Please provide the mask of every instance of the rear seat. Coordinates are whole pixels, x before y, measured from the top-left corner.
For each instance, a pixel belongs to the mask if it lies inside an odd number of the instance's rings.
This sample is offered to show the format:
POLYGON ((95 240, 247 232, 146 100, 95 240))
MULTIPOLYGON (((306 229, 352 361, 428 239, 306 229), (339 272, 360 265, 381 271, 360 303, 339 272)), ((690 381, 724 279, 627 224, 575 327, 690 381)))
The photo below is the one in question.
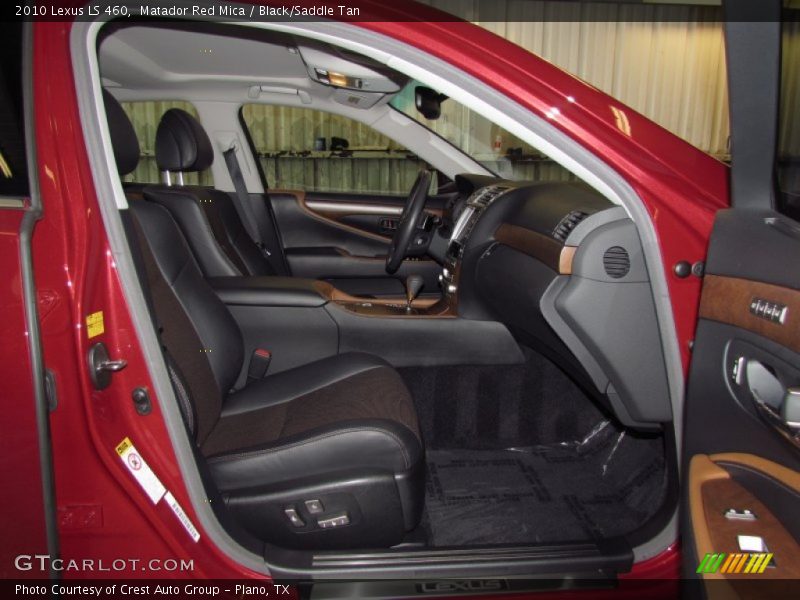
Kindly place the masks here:
MULTIPOLYGON (((182 185, 174 181, 171 185, 149 186, 145 197, 167 208, 181 228, 200 267, 206 277, 249 275, 286 275, 277 271, 248 233, 231 198, 227 193, 208 187, 182 185)), ((180 176, 176 181, 181 182, 183 173, 203 171, 212 165, 214 154, 211 142, 201 124, 187 112, 179 109, 171 109, 163 115, 156 132, 156 159, 159 169, 169 175, 171 180, 176 173, 180 176)))

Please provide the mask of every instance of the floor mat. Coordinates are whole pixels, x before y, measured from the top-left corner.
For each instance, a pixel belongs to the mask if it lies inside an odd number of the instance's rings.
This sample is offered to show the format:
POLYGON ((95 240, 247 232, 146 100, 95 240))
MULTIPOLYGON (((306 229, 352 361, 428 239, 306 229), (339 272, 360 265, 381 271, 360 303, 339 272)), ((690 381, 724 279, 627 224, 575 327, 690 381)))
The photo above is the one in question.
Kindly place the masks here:
POLYGON ((665 494, 665 469, 660 439, 641 437, 616 429, 612 423, 603 420, 581 441, 502 450, 432 450, 427 452, 428 471, 425 524, 431 546, 562 542, 596 540, 631 532, 649 519, 661 505, 665 494))

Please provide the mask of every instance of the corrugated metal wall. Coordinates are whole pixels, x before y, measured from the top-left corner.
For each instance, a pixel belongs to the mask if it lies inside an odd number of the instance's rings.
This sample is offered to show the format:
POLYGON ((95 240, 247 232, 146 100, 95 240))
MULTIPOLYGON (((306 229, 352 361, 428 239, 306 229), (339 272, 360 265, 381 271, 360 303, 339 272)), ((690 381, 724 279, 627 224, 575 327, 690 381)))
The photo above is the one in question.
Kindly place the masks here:
MULTIPOLYGON (((461 14, 605 91, 706 152, 725 160, 728 156, 728 114, 723 38, 716 8, 661 5, 502 0, 489 4, 472 0, 431 0, 429 4, 461 14)), ((245 107, 245 115, 271 187, 288 187, 323 190, 404 193, 410 188, 418 167, 391 140, 354 121, 309 110, 259 105, 245 107), (332 136, 346 138, 356 150, 350 156, 330 158, 330 153, 314 151, 314 140, 323 136, 329 143, 332 136)), ((452 101, 444 103, 442 119, 425 124, 485 162, 501 175, 527 179, 567 179, 571 174, 452 101), (492 143, 501 133, 503 149, 520 147, 523 158, 510 162, 492 153, 492 143)), ((134 177, 140 181, 155 181, 159 177, 152 157, 154 134, 158 119, 168 107, 177 106, 193 110, 184 103, 159 102, 127 104, 142 142, 144 158, 134 177)), ((800 25, 792 22, 787 32, 793 59, 783 75, 796 81, 787 88, 785 101, 798 105, 796 80, 800 75, 800 25)), ((800 118, 782 121, 783 151, 797 154, 800 143, 800 118)), ((395 99, 397 107, 411 106, 412 97, 395 99)), ((201 175, 200 181, 208 182, 208 175, 201 175)))
POLYGON ((252 104, 244 106, 243 115, 252 137, 268 182, 272 188, 297 189, 336 192, 358 191, 368 193, 408 193, 419 169, 418 161, 394 141, 363 124, 341 116, 304 108, 252 104), (349 146, 347 152, 331 152, 331 140, 335 137, 346 139, 349 146), (325 140, 326 150, 315 150, 315 142, 319 137, 325 140))
MULTIPOLYGON (((481 25, 575 75, 623 102, 699 148, 721 158, 727 158, 728 116, 723 36, 717 8, 660 5, 537 1, 497 0, 491 8, 491 16, 505 13, 507 22, 482 22, 479 7, 487 5, 469 0, 458 0, 457 5, 473 5, 472 17, 481 25)), ((446 0, 435 0, 430 3, 436 6, 452 4, 446 0)))
POLYGON ((778 174, 781 188, 785 191, 793 194, 800 205, 800 22, 794 22, 784 23, 784 32, 782 48, 783 58, 781 105, 783 109, 779 125, 779 170, 778 174))

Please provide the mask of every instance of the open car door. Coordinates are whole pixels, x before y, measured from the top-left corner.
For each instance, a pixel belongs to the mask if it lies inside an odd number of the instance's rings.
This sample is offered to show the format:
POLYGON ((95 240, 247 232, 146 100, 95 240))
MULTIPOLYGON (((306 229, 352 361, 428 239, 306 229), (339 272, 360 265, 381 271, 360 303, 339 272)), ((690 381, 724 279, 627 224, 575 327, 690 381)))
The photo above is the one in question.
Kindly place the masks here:
POLYGON ((800 577, 800 332, 800 223, 790 218, 774 179, 780 82, 781 38, 781 2, 751 3, 769 14, 744 16, 737 12, 745 3, 729 1, 725 24, 731 113, 732 157, 731 182, 732 208, 717 215, 707 256, 697 330, 693 348, 685 411, 683 478, 683 534, 684 576, 703 579, 705 596, 734 598, 781 597, 796 590, 792 580, 800 577))

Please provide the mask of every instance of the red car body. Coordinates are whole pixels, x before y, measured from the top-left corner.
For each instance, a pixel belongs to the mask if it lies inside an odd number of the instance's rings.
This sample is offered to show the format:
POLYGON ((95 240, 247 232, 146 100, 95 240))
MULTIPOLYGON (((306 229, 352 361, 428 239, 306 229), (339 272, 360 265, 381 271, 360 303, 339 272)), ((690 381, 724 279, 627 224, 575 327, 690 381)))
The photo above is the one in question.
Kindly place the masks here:
MULTIPOLYGON (((139 387, 153 388, 108 244, 84 144, 70 55, 70 22, 36 22, 33 27, 34 126, 43 217, 36 226, 32 240, 36 287, 45 366, 55 375, 58 407, 50 416, 57 496, 60 549, 63 559, 91 557, 109 564, 118 557, 193 559, 192 573, 164 573, 164 577, 223 578, 263 577, 233 562, 202 530, 199 543, 192 542, 165 503, 150 504, 114 451, 123 438, 130 437, 197 526, 198 520, 184 486, 157 398, 153 397, 153 412, 144 419, 136 413, 126 391, 139 387), (93 389, 84 361, 90 344, 84 331, 86 315, 103 310, 106 328, 101 338, 113 356, 125 356, 129 365, 105 391, 93 389)), ((671 270, 677 261, 703 261, 715 211, 728 205, 728 168, 612 98, 515 45, 470 23, 407 20, 376 3, 361 3, 391 19, 357 24, 424 50, 477 77, 539 116, 555 106, 561 111, 554 124, 616 170, 645 202, 659 239, 684 367, 688 365, 689 345, 695 328, 700 279, 676 277, 671 270), (621 129, 614 114, 625 113, 629 127, 621 129)), ((4 472, 26 490, 38 490, 38 455, 31 376, 18 256, 21 212, 0 211, 0 277, 9 284, 3 290, 4 330, 1 367, 6 390, 13 390, 14 400, 6 403, 2 436, 4 472)), ((3 577, 44 577, 39 570, 17 572, 13 567, 14 555, 44 553, 41 494, 31 493, 6 496, 2 571, 3 577)), ((621 587, 639 595, 641 588, 629 580, 677 578, 680 572, 677 544, 659 556, 638 564, 621 579, 621 587)), ((142 573, 127 569, 101 573, 64 571, 63 577, 142 577, 142 573)))

